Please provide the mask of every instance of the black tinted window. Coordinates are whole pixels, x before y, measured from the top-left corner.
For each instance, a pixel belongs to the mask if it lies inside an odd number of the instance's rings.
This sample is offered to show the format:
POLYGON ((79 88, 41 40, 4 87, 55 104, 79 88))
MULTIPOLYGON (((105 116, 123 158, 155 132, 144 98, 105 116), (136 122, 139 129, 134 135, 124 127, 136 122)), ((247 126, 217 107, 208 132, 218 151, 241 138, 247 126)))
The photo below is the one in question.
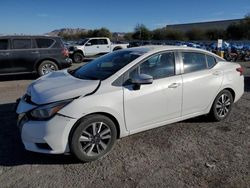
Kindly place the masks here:
POLYGON ((98 42, 99 45, 104 45, 108 44, 107 40, 105 39, 99 39, 98 42))
POLYGON ((216 61, 214 57, 212 56, 206 55, 208 67, 209 68, 213 67, 216 63, 216 61))
POLYGON ((98 40, 97 39, 93 39, 91 40, 87 43, 91 43, 91 45, 97 45, 98 44, 98 40))
POLYGON ((13 42, 13 48, 16 49, 30 49, 31 47, 31 39, 14 39, 13 42))
POLYGON ((158 79, 167 77, 175 75, 175 61, 174 54, 172 53, 164 53, 162 54, 154 55, 147 60, 141 64, 130 73, 130 78, 136 75, 137 74, 145 74, 150 75, 154 78, 152 79, 158 79))
POLYGON ((83 79, 103 80, 107 78, 112 75, 131 62, 143 54, 143 52, 125 51, 117 51, 112 53, 111 53, 96 59, 89 63, 76 70, 76 71, 72 73, 72 75, 78 78, 83 79))
POLYGON ((36 41, 38 49, 39 48, 49 48, 54 42, 54 40, 50 39, 41 38, 37 38, 36 41))
POLYGON ((184 65, 184 73, 188 73, 197 71, 207 69, 205 54, 198 53, 192 52, 183 52, 182 55, 182 57, 184 65))
POLYGON ((0 39, 0 50, 4 50, 8 49, 8 39, 0 39))

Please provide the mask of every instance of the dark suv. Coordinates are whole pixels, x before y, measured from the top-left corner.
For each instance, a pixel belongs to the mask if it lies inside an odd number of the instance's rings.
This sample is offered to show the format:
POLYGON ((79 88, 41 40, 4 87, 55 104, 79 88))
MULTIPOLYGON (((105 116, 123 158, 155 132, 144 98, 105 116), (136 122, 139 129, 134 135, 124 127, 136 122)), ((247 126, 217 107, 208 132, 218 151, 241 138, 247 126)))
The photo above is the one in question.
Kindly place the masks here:
POLYGON ((53 71, 71 66, 72 60, 68 56, 68 50, 64 46, 61 39, 59 37, 43 36, 2 36, 0 39, 0 75, 19 73, 24 73, 37 72, 41 76, 53 71))

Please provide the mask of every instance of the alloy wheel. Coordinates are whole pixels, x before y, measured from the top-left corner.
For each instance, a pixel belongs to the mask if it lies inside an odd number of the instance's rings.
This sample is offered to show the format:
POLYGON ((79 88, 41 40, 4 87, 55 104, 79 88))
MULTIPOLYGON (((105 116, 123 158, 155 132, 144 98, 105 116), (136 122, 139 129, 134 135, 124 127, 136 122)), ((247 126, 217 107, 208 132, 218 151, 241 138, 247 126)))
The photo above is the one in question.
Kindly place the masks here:
POLYGON ((51 72, 56 71, 56 68, 53 64, 47 63, 43 65, 41 70, 43 75, 45 75, 51 72))
POLYGON ((225 93, 223 93, 219 98, 216 104, 216 111, 217 115, 221 118, 224 118, 228 113, 230 109, 231 103, 232 103, 229 96, 225 93))
POLYGON ((111 131, 109 127, 103 122, 94 122, 85 128, 82 132, 79 138, 79 142, 81 147, 82 152, 83 152, 88 156, 96 156, 103 152, 108 146, 111 140, 111 131))

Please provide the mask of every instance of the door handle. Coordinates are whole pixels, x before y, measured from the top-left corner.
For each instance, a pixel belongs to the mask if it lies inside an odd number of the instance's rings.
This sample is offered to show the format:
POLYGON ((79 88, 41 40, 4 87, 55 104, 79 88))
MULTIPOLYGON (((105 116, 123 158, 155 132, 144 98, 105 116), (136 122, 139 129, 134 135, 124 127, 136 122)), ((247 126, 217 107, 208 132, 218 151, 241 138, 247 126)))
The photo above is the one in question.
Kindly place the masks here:
POLYGON ((0 55, 7 56, 9 56, 11 54, 8 52, 4 53, 0 53, 0 55))
POLYGON ((38 54, 40 52, 36 51, 33 51, 30 53, 34 54, 38 54))
POLYGON ((180 86, 182 84, 180 83, 173 83, 169 85, 168 88, 176 88, 180 86))
POLYGON ((99 48, 99 46, 96 47, 99 48))
POLYGON ((216 71, 212 73, 213 75, 217 76, 221 75, 221 71, 216 71))

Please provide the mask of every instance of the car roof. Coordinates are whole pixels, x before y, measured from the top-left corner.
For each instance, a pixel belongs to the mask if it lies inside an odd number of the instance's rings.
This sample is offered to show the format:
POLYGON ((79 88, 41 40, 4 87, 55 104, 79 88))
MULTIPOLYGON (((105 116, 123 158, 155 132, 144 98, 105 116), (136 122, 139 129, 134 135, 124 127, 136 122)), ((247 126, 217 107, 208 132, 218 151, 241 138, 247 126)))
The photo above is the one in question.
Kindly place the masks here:
POLYGON ((169 45, 145 45, 147 46, 139 47, 134 47, 126 49, 129 50, 137 52, 152 53, 156 53, 162 51, 175 50, 179 50, 192 51, 206 53, 216 57, 222 60, 224 60, 221 57, 213 53, 206 50, 201 49, 192 47, 179 46, 169 45))
POLYGON ((174 50, 191 50, 207 52, 207 51, 204 50, 191 47, 180 46, 168 45, 145 45, 147 46, 137 47, 129 48, 129 50, 139 51, 143 51, 150 52, 157 51, 174 50))
POLYGON ((37 37, 42 38, 61 38, 59 36, 55 36, 43 35, 2 35, 4 36, 0 36, 1 39, 6 38, 25 38, 29 37, 33 38, 37 37))

